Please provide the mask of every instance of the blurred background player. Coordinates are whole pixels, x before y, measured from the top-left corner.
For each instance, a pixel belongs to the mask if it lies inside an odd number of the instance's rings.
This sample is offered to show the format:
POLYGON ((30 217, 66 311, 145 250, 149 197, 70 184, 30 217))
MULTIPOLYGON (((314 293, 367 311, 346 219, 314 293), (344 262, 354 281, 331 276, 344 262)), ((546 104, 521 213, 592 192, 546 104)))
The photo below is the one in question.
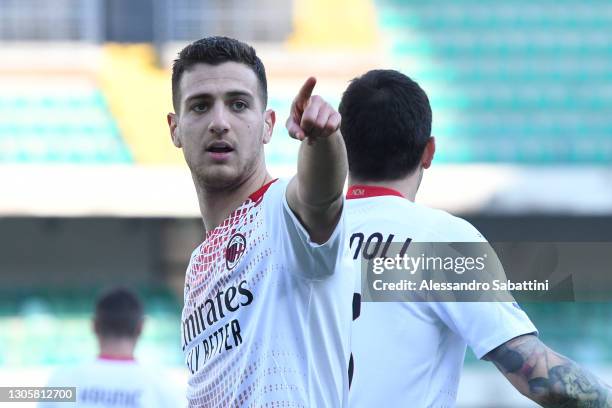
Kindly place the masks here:
MULTIPOLYGON (((124 288, 114 288, 103 293, 96 302, 92 325, 99 347, 99 357, 94 361, 77 366, 58 369, 50 378, 47 386, 76 387, 77 407, 126 407, 169 408, 185 406, 186 401, 168 380, 158 370, 142 365, 135 360, 134 352, 144 326, 144 313, 142 304, 136 293, 124 288)), ((40 408, 69 406, 73 403, 49 403, 39 403, 40 408)))
MULTIPOLYGON (((381 404, 388 407, 416 406, 421 407, 455 406, 458 386, 467 344, 478 358, 493 362, 507 379, 524 395, 545 407, 612 407, 612 389, 573 362, 551 350, 538 339, 536 328, 515 302, 389 302, 363 302, 353 330, 352 349, 354 360, 354 374, 350 396, 350 407, 371 407, 381 404)), ((358 271, 366 254, 372 255, 373 248, 367 248, 373 236, 383 234, 377 248, 391 236, 394 242, 486 242, 482 235, 469 223, 446 212, 429 208, 414 202, 425 170, 431 166, 435 151, 435 141, 431 134, 432 115, 428 97, 415 81, 395 70, 373 70, 352 81, 342 97, 340 108, 343 119, 341 130, 346 143, 349 163, 349 184, 346 207, 354 262, 358 271)))

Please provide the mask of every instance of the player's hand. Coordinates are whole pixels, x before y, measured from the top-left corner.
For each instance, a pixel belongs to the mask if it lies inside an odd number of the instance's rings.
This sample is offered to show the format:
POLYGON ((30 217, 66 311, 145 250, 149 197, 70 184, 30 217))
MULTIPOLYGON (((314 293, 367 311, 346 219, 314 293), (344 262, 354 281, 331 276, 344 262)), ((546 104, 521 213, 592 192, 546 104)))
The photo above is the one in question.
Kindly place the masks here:
POLYGON ((311 142, 318 138, 328 137, 339 129, 341 118, 340 114, 328 103, 324 99, 317 95, 312 96, 312 92, 316 84, 316 78, 310 76, 302 86, 298 94, 292 104, 290 114, 286 123, 286 127, 291 137, 300 140, 308 139, 311 142))

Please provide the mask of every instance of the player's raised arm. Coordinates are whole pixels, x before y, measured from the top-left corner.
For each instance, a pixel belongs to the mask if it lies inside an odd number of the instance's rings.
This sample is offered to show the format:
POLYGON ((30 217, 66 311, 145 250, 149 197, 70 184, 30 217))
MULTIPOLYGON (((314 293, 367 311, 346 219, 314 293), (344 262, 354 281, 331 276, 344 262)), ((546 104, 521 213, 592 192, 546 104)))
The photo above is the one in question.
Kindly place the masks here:
POLYGON ((590 373, 572 361, 548 348, 535 335, 524 335, 511 340, 498 347, 486 355, 485 359, 493 362, 512 384, 524 395, 544 407, 556 408, 560 407, 585 408, 612 408, 612 389, 590 373))
POLYGON ((318 95, 311 95, 316 83, 316 78, 311 77, 306 80, 292 104, 290 115, 286 124, 290 136, 301 141, 298 159, 298 173, 291 181, 287 189, 287 201, 291 210, 295 213, 309 233, 311 241, 322 244, 329 238, 337 223, 341 212, 343 200, 342 191, 347 172, 346 150, 339 129, 341 117, 338 112, 318 95))

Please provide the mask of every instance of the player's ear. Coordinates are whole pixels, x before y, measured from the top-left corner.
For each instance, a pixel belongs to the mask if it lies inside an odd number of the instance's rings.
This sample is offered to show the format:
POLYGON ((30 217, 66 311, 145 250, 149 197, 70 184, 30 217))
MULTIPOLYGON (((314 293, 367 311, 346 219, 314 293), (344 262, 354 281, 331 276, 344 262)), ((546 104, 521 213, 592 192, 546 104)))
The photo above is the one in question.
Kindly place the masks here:
POLYGON ((178 119, 177 114, 173 113, 168 113, 167 116, 167 120, 170 132, 171 138, 173 143, 177 148, 181 148, 182 146, 180 139, 178 135, 178 119))
POLYGON ((421 164, 424 169, 428 169, 431 165, 435 152, 435 139, 432 135, 428 141, 425 148, 421 158, 421 164))
POLYGON ((269 109, 264 112, 264 120, 263 139, 263 143, 266 144, 270 142, 272 135, 276 119, 275 112, 271 109, 269 109))

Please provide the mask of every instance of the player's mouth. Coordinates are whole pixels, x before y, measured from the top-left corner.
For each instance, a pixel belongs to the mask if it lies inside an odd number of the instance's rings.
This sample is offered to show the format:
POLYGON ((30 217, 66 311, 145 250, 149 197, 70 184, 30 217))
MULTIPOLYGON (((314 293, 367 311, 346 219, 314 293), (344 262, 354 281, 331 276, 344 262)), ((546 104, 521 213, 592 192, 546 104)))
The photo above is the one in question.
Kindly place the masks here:
POLYGON ((206 149, 206 152, 215 160, 226 160, 234 150, 232 146, 228 143, 223 141, 218 141, 210 143, 206 149))

